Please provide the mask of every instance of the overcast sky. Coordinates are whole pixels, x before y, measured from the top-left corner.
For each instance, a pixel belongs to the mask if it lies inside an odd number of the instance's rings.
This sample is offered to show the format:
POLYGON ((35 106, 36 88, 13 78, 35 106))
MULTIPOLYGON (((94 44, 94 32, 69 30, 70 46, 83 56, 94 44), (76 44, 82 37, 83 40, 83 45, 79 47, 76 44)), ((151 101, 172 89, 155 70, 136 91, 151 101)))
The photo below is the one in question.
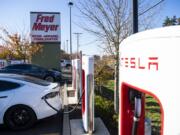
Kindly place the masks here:
MULTIPOLYGON (((63 49, 66 41, 67 40, 69 40, 69 7, 67 6, 68 0, 0 0, 0 18, 1 16, 0 23, 0 27, 4 27, 9 31, 13 33, 14 32, 23 33, 21 32, 26 32, 30 30, 30 12, 33 11, 60 12, 61 14, 61 35, 62 47, 63 49)), ((84 31, 78 26, 76 25, 81 19, 78 15, 77 9, 74 7, 72 10, 72 21, 73 19, 72 28, 72 33, 76 32, 80 32, 83 33, 80 38, 80 45, 81 45, 80 49, 86 54, 90 55, 94 54, 98 54, 102 53, 101 49, 96 45, 98 43, 93 43, 94 40, 92 36, 88 34, 84 31)), ((154 27, 161 27, 164 20, 166 16, 171 16, 175 15, 180 18, 180 0, 165 0, 161 13, 154 27)), ((73 51, 77 50, 76 49, 76 39, 74 34, 73 36, 73 51)), ((159 0, 157 0, 158 3, 159 0)))

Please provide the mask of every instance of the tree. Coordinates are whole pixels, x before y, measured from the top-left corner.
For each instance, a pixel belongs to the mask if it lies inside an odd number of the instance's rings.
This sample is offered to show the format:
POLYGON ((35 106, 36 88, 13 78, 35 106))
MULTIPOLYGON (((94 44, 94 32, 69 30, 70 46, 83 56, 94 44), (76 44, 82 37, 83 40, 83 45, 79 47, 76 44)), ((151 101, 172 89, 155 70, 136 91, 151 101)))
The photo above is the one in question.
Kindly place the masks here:
POLYGON ((177 25, 180 25, 180 18, 178 18, 177 21, 177 25))
POLYGON ((113 69, 109 66, 108 65, 108 61, 106 60, 99 60, 101 59, 95 61, 95 71, 94 75, 95 79, 95 83, 98 88, 98 89, 100 92, 103 90, 101 89, 103 84, 106 84, 108 80, 113 78, 113 69))
MULTIPOLYGON (((102 44, 105 51, 113 56, 115 60, 115 78, 116 82, 115 86, 116 86, 115 90, 116 94, 116 98, 118 101, 118 93, 119 89, 118 85, 119 79, 119 46, 122 41, 131 34, 132 34, 131 21, 132 13, 130 9, 130 3, 126 0, 79 0, 77 6, 81 13, 84 18, 87 19, 86 24, 89 24, 87 25, 84 24, 80 27, 82 27, 93 35, 98 38, 98 39, 102 44)), ((156 14, 152 11, 157 11, 157 8, 154 9, 145 14, 143 14, 143 10, 144 11, 153 5, 153 3, 149 1, 143 0, 139 1, 140 13, 140 20, 142 21, 139 21, 141 25, 145 29, 149 28, 151 23, 152 23, 152 19, 156 14)), ((117 106, 118 106, 118 102, 117 100, 116 110, 118 111, 117 106)))
POLYGON ((0 52, 0 59, 5 59, 9 56, 10 52, 6 47, 5 49, 2 45, 0 46, 4 49, 0 52))
POLYGON ((173 16, 171 20, 172 21, 172 25, 177 25, 177 20, 176 16, 173 16))
POLYGON ((60 50, 60 59, 65 59, 69 60, 70 59, 70 55, 63 50, 60 50))
POLYGON ((2 57, 8 59, 21 59, 30 61, 33 55, 41 51, 43 46, 39 44, 33 43, 31 43, 29 37, 24 36, 23 38, 17 33, 13 34, 9 34, 9 32, 5 29, 1 28, 1 34, 0 38, 3 46, 5 48, 3 52, 0 55, 2 57))
POLYGON ((178 18, 175 16, 174 16, 170 18, 167 16, 163 23, 163 26, 169 26, 176 25, 180 25, 180 18, 178 18))
POLYGON ((171 25, 171 21, 169 17, 167 16, 163 24, 163 26, 167 26, 171 25))

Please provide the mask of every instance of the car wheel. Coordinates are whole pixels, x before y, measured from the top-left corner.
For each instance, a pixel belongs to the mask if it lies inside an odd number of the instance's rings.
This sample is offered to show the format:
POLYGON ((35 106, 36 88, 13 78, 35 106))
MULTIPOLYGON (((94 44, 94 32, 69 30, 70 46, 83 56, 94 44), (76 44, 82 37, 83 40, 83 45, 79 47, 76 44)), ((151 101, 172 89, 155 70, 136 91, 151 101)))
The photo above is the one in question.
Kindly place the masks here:
POLYGON ((53 82, 55 81, 53 77, 51 76, 46 76, 45 79, 46 81, 53 82))
POLYGON ((7 126, 11 129, 15 130, 19 130, 26 129, 30 127, 35 123, 37 119, 35 114, 33 110, 30 108, 26 106, 22 105, 16 105, 18 106, 14 106, 9 109, 8 110, 5 114, 4 121, 7 126))

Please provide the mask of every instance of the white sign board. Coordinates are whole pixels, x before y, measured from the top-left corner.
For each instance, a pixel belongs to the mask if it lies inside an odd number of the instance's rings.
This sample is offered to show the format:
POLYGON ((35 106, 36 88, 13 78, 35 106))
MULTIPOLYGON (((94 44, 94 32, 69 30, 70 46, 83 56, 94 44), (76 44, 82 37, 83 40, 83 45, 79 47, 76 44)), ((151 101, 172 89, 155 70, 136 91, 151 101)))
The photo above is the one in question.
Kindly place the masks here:
POLYGON ((43 42, 60 42, 60 13, 56 12, 31 12, 30 15, 30 20, 31 38, 31 42, 36 42, 34 43, 43 42))

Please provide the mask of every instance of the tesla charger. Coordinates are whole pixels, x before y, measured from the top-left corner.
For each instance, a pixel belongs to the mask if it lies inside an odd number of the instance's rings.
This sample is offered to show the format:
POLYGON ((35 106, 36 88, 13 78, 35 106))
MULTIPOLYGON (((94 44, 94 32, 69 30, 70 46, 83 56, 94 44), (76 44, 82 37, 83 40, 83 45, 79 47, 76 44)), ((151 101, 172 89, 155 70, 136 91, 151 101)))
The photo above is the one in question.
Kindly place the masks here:
MULTIPOLYGON (((82 99, 81 103, 82 109, 82 120, 80 119, 71 119, 70 122, 71 131, 71 135, 86 135, 84 134, 92 135, 90 134, 99 135, 110 135, 102 120, 99 118, 94 119, 94 58, 91 56, 82 56, 82 53, 80 53, 80 76, 78 77, 80 80, 80 91, 82 94, 82 99), (96 131, 94 134, 94 129, 96 129, 96 131), (83 123, 83 127, 82 125, 83 123)), ((76 82, 75 80, 74 82, 76 82)))
POLYGON ((80 74, 79 76, 80 72, 79 69, 80 71, 80 60, 78 59, 74 59, 73 62, 73 67, 72 65, 73 70, 72 75, 72 81, 73 89, 75 89, 78 94, 79 88, 80 83, 79 85, 80 82, 79 81, 80 74))
POLYGON ((180 54, 180 26, 173 26, 169 27, 151 30, 135 34, 124 40, 120 46, 120 96, 119 94, 120 102, 119 131, 119 135, 131 135, 134 129, 134 134, 141 135, 145 135, 144 112, 144 101, 142 100, 144 95, 143 93, 150 95, 156 99, 157 99, 161 109, 161 128, 160 135, 179 135, 180 133, 179 123, 180 117, 180 90, 179 92, 180 86, 180 60, 179 62, 180 54), (135 101, 133 98, 139 96, 140 101, 138 98, 135 101), (139 116, 137 121, 134 116, 139 116), (136 123, 135 130, 133 124, 136 123))
POLYGON ((83 125, 85 132, 92 133, 94 130, 94 58, 90 56, 83 56, 82 59, 82 94, 83 92, 82 101, 82 115, 83 125))
POLYGON ((79 59, 76 59, 72 60, 72 87, 68 87, 68 103, 71 104, 77 104, 78 102, 79 85, 81 84, 79 84, 80 70, 79 72, 80 68, 80 61, 79 59))

